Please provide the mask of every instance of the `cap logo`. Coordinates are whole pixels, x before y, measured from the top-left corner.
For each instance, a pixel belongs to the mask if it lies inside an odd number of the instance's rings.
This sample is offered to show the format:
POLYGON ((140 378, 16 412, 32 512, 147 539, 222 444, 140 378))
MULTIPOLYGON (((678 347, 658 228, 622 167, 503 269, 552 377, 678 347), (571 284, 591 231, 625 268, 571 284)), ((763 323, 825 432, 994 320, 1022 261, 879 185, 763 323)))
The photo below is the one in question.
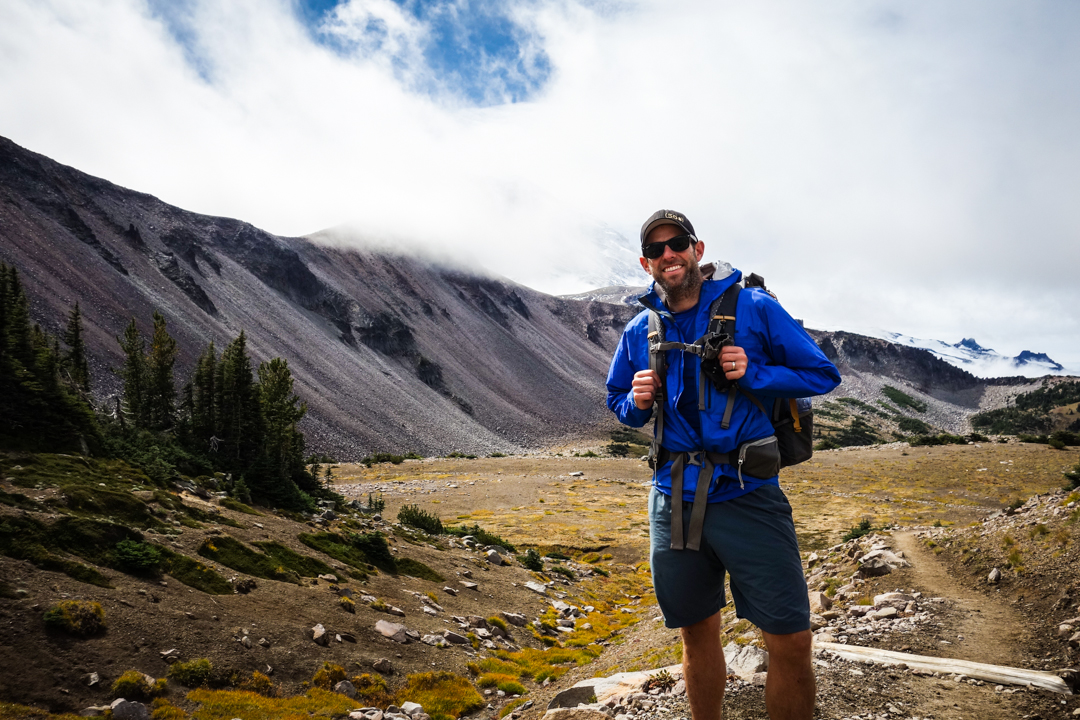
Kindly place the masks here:
POLYGON ((685 222, 684 218, 683 218, 676 214, 668 212, 665 212, 665 217, 669 219, 673 219, 679 222, 685 222))

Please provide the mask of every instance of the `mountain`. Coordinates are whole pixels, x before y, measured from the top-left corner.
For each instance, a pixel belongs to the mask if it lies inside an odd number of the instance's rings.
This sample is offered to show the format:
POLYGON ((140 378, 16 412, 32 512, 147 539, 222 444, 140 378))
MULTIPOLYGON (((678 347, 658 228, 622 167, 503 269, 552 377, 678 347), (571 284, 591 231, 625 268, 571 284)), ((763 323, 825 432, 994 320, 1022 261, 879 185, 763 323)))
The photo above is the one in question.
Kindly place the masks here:
POLYGON ((0 137, 0 261, 16 266, 29 295, 33 319, 56 335, 75 301, 81 303, 96 398, 110 408, 120 383, 111 370, 123 362, 116 338, 133 316, 146 334, 153 310, 161 310, 179 344, 178 381, 186 381, 197 356, 212 339, 219 349, 244 329, 249 349, 257 361, 279 356, 287 360, 296 380, 296 391, 310 408, 303 424, 311 450, 328 452, 342 459, 361 457, 373 451, 417 451, 422 453, 515 451, 591 430, 609 415, 604 405, 604 381, 608 363, 623 326, 635 311, 622 306, 552 297, 472 268, 451 267, 417 256, 333 246, 314 236, 301 239, 275 236, 241 221, 192 213, 62 165, 0 137))
POLYGON ((1034 353, 1026 350, 1014 357, 1009 357, 982 346, 975 339, 965 338, 953 345, 937 340, 927 340, 892 332, 879 330, 866 333, 896 344, 924 349, 950 364, 968 371, 977 376, 986 378, 1019 375, 1027 377, 1041 377, 1047 375, 1072 374, 1069 370, 1043 353, 1034 353))

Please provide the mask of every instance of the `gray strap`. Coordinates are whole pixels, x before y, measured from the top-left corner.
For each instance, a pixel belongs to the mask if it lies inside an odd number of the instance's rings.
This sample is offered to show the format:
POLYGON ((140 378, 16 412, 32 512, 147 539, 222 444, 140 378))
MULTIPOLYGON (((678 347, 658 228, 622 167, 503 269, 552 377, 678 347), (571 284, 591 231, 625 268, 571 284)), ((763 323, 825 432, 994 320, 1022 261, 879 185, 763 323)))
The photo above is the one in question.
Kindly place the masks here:
POLYGON ((684 550, 683 514, 683 474, 687 456, 685 452, 674 453, 671 469, 671 500, 670 549, 675 550, 684 550))
POLYGON ((729 427, 734 405, 737 387, 734 383, 729 388, 727 395, 727 402, 723 416, 721 425, 722 429, 727 430, 729 427))
POLYGON ((707 453, 698 477, 686 544, 686 549, 697 551, 700 547, 706 510, 708 503, 708 495, 712 480, 713 464, 707 453))

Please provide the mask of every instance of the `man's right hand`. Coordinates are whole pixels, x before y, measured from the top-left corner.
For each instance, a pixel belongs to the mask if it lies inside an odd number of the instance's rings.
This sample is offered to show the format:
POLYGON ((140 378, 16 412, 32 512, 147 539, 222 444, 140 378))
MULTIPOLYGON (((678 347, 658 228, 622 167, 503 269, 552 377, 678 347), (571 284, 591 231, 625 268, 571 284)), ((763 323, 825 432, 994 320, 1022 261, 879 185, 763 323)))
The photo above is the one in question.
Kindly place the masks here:
POLYGON ((656 371, 652 369, 639 371, 635 374, 632 383, 632 389, 634 401, 637 408, 642 410, 646 410, 652 407, 656 393, 661 384, 659 377, 656 371))

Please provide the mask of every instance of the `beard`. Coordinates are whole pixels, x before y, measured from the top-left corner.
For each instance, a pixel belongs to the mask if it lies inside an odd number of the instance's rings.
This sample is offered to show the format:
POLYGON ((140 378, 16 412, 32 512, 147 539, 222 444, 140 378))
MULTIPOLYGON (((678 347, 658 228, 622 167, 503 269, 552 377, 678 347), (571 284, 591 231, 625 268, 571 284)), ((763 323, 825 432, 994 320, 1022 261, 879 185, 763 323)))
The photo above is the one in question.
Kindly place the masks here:
POLYGON ((666 305, 679 304, 689 298, 696 298, 702 285, 703 277, 697 259, 691 254, 691 258, 687 261, 682 279, 677 282, 670 282, 662 271, 654 274, 654 279, 663 291, 666 305))

